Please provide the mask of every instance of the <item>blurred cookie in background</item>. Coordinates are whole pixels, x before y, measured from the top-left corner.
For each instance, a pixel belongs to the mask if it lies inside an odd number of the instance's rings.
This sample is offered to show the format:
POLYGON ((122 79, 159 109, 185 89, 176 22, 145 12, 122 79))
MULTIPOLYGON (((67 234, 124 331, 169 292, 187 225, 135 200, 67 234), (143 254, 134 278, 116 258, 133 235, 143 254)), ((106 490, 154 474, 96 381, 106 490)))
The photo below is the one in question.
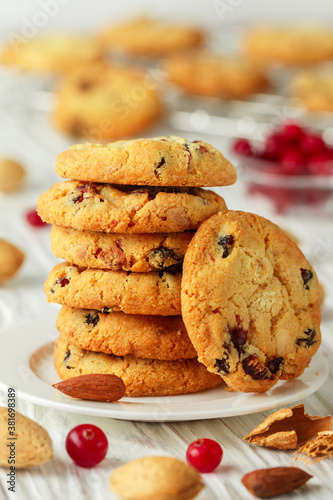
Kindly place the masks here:
POLYGON ((329 67, 308 71, 304 71, 295 75, 290 84, 290 92, 292 96, 298 99, 300 105, 313 112, 322 111, 328 111, 333 112, 333 66, 327 66, 329 67))
POLYGON ((61 33, 50 33, 43 36, 20 42, 9 44, 3 48, 0 58, 2 64, 18 68, 25 71, 49 74, 65 73, 76 66, 102 59, 103 53, 100 43, 91 38, 86 37, 73 34, 61 33))
POLYGON ((168 78, 171 82, 175 83, 190 93, 205 96, 227 98, 231 99, 244 97, 268 86, 268 82, 263 73, 250 62, 243 58, 238 56, 228 56, 216 54, 208 51, 201 50, 197 51, 187 52, 171 55, 165 63, 165 68, 168 78))
POLYGON ((112 66, 102 62, 82 67, 65 76, 56 91, 56 101, 54 115, 54 122, 57 128, 74 136, 80 136, 90 140, 97 141, 123 138, 137 134, 150 125, 161 115, 161 102, 156 87, 157 85, 149 74, 135 68, 112 66))
POLYGON ((256 63, 267 65, 273 63, 278 63, 284 65, 304 65, 332 59, 333 55, 333 29, 326 26, 296 24, 294 25, 277 26, 271 25, 255 26, 247 30, 244 39, 244 46, 246 54, 256 63))
POLYGON ((0 192, 9 193, 20 190, 22 188, 26 175, 25 168, 19 163, 15 160, 10 158, 0 158, 0 192))
POLYGON ((203 32, 198 28, 180 24, 166 23, 150 17, 139 17, 107 28, 102 31, 99 37, 103 45, 108 48, 121 48, 127 53, 136 55, 156 57, 168 54, 175 51, 200 45, 204 38, 203 32))

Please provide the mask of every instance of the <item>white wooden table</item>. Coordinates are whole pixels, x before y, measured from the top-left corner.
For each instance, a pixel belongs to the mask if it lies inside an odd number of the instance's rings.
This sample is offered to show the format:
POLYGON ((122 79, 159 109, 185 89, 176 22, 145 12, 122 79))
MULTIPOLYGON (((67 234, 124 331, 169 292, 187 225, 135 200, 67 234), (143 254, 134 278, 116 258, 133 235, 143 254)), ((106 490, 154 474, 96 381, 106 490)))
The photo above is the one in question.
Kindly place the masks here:
MULTIPOLYGON (((272 411, 238 417, 177 423, 145 423, 93 417, 60 411, 17 400, 17 410, 34 419, 48 430, 54 444, 54 459, 45 465, 17 473, 16 493, 7 492, 6 470, 0 469, 0 499, 35 500, 104 500, 117 498, 108 490, 108 479, 113 468, 130 460, 147 455, 169 455, 184 460, 188 444, 198 438, 206 437, 218 440, 223 447, 224 455, 222 463, 215 473, 204 475, 205 488, 197 500, 244 500, 253 498, 241 483, 241 478, 245 473, 257 468, 290 465, 293 452, 268 450, 245 443, 241 439, 272 411), (75 466, 65 451, 65 438, 72 426, 88 421, 102 428, 109 439, 108 457, 98 466, 90 470, 75 466)), ((44 317, 57 306, 47 304, 42 288, 47 275, 57 260, 50 252, 48 228, 34 229, 25 222, 24 213, 34 207, 37 196, 58 180, 52 169, 56 154, 67 148, 70 142, 52 129, 46 114, 30 109, 31 91, 26 85, 11 85, 10 78, 0 78, 1 113, 0 132, 0 155, 14 156, 25 164, 29 177, 25 188, 21 193, 0 197, 0 236, 8 239, 26 252, 26 262, 17 277, 0 288, 0 335, 18 322, 44 317)), ((241 178, 235 186, 221 190, 230 208, 252 211, 271 218, 293 232, 300 239, 301 247, 316 269, 326 292, 323 314, 324 338, 322 349, 328 357, 331 367, 333 355, 333 218, 304 217, 300 219, 277 217, 269 212, 267 206, 249 199, 245 195, 241 178)), ((332 461, 326 460, 311 467, 299 462, 300 466, 314 476, 309 483, 294 493, 294 497, 306 500, 333 499, 332 461)), ((328 379, 319 391, 304 400, 305 409, 311 415, 327 415, 333 412, 333 374, 331 370, 328 379)), ((214 145, 225 151, 227 142, 218 136, 209 138, 214 145)), ((165 123, 151 131, 151 135, 173 132, 165 123)), ((13 338, 12 365, 15 371, 15 338, 13 338)), ((6 406, 6 394, 0 393, 0 402, 6 406)), ((187 134, 189 139, 199 137, 195 134, 187 134)))

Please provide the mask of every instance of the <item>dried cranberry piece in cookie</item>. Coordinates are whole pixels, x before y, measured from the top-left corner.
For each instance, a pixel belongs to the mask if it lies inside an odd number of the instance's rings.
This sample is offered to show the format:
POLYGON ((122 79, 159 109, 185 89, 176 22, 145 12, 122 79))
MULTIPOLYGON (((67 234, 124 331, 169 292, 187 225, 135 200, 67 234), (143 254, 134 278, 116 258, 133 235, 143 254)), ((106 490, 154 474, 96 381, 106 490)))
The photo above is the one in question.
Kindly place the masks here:
POLYGON ((229 358, 223 357, 225 358, 217 359, 215 361, 214 367, 217 368, 218 372, 223 373, 221 374, 226 375, 230 373, 230 365, 228 359, 229 358))
POLYGON ((270 372, 275 375, 276 374, 282 370, 284 365, 284 361, 283 357, 278 357, 268 362, 268 365, 267 365, 270 372))
POLYGON ((318 342, 315 340, 314 339, 316 335, 316 331, 314 329, 310 329, 310 328, 305 331, 304 332, 305 337, 299 338, 296 340, 296 344, 299 346, 305 347, 309 347, 318 342))
POLYGON ((76 186, 72 192, 69 194, 74 194, 77 192, 76 196, 74 196, 71 200, 73 204, 81 203, 85 197, 84 195, 86 194, 86 198, 98 195, 101 203, 105 200, 99 196, 99 194, 98 189, 94 186, 90 184, 86 184, 84 185, 80 185, 76 186))
POLYGON ((92 314, 89 313, 86 317, 85 323, 89 325, 91 325, 96 326, 98 323, 100 319, 98 313, 92 314))
POLYGON ((231 340, 238 352, 239 354, 242 350, 242 346, 246 343, 247 339, 248 332, 243 330, 242 326, 237 326, 237 327, 230 329, 229 328, 229 333, 231 340))
MULTIPOLYGON (((60 285, 60 287, 63 287, 69 284, 70 280, 68 278, 64 277, 55 281, 54 285, 52 286, 60 285)), ((55 291, 52 287, 50 290, 51 293, 55 293, 55 291)))
POLYGON ((160 161, 157 164, 154 169, 154 173, 157 178, 159 178, 161 174, 161 172, 165 166, 166 164, 165 158, 163 156, 160 161))
POLYGON ((257 355, 253 354, 244 359, 242 363, 245 373, 251 376, 253 380, 261 380, 268 379, 273 380, 274 376, 269 374, 268 368, 263 365, 259 360, 257 355))
POLYGON ((148 262, 154 269, 161 270, 167 269, 169 271, 177 271, 181 269, 182 261, 183 260, 182 256, 178 255, 172 250, 166 247, 161 246, 155 249, 148 254, 147 259, 148 262))
POLYGON ((232 248, 234 244, 234 237, 231 235, 224 235, 226 236, 221 236, 218 240, 217 244, 223 249, 222 258, 224 258, 228 257, 232 250, 232 248))
POLYGON ((307 283, 313 278, 313 272, 310 270, 305 269, 301 268, 300 271, 301 271, 301 275, 303 280, 304 286, 306 290, 309 290, 309 287, 307 283))
POLYGON ((199 145, 199 150, 201 154, 208 153, 208 152, 207 148, 203 146, 199 140, 195 140, 191 142, 194 143, 198 143, 199 145))

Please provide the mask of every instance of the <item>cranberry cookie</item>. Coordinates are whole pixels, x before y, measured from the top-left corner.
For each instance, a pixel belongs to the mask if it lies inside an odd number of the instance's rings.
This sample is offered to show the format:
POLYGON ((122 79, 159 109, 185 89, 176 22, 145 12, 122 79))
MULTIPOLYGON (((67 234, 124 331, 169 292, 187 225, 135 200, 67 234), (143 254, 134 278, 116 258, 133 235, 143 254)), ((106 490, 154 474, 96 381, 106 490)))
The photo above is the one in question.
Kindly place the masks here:
POLYGON ((122 379, 126 387, 126 396, 160 396, 193 393, 220 385, 222 380, 219 376, 211 373, 200 363, 195 359, 167 361, 139 358, 132 356, 119 357, 112 355, 84 350, 74 346, 60 336, 56 342, 54 354, 54 365, 60 377, 66 379, 81 375, 93 373, 114 374, 122 379))
POLYGON ((201 223, 215 213, 226 210, 225 202, 219 195, 212 191, 196 188, 149 187, 125 186, 90 183, 75 181, 64 181, 56 184, 40 196, 37 202, 37 210, 42 220, 49 223, 81 230, 122 233, 144 233, 179 232, 198 228, 201 223))
POLYGON ((221 186, 233 184, 236 180, 236 172, 234 167, 219 151, 209 144, 199 140, 191 142, 183 138, 174 136, 145 139, 124 140, 103 145, 86 143, 73 145, 66 151, 59 154, 56 159, 55 170, 58 175, 65 178, 93 182, 135 185, 162 186, 183 186, 198 187, 221 186))
POLYGON ((114 271, 98 269, 85 269, 65 262, 56 265, 51 271, 44 285, 44 290, 48 301, 83 309, 95 309, 101 311, 113 310, 122 311, 129 314, 160 315, 164 316, 181 314, 180 297, 181 273, 172 274, 167 272, 133 273, 122 271, 114 271))
POLYGON ((130 271, 135 272, 166 271, 177 271, 181 270, 185 253, 189 243, 194 234, 194 230, 181 233, 129 234, 108 233, 84 231, 53 225, 51 231, 51 249, 54 255, 70 263, 83 267, 130 271))
POLYGON ((300 376, 321 344, 319 290, 316 274, 294 242, 276 225, 260 216, 243 212, 229 211, 215 215, 202 224, 190 243, 184 260, 182 290, 182 314, 189 336, 198 354, 198 358, 211 372, 219 374, 231 388, 246 392, 265 392, 281 379, 292 379, 300 376))
POLYGON ((61 336, 74 346, 91 351, 101 352, 118 356, 132 355, 136 357, 165 360, 188 359, 197 357, 196 351, 190 341, 181 316, 152 316, 124 314, 123 312, 116 312, 104 313, 94 310, 79 309, 63 306, 58 315, 56 326, 61 336))
POLYGON ((316 70, 304 72, 295 75, 290 84, 290 88, 292 95, 298 99, 300 104, 309 110, 314 112, 323 111, 333 112, 333 70, 331 66, 329 66, 320 70, 316 70))

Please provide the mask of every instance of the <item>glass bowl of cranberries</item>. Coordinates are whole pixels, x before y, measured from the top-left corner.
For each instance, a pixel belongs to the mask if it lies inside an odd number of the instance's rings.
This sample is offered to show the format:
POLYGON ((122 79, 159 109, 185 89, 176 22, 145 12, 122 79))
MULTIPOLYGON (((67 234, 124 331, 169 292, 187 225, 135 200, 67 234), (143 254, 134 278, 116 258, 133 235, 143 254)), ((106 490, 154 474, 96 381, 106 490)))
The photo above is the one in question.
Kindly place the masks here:
POLYGON ((237 139, 233 145, 233 150, 241 159, 242 174, 246 184, 248 195, 260 195, 270 200, 276 213, 286 213, 300 211, 305 213, 313 209, 318 213, 333 209, 333 146, 326 143, 319 134, 293 123, 287 123, 268 135, 264 141, 259 145, 246 139, 237 139))

